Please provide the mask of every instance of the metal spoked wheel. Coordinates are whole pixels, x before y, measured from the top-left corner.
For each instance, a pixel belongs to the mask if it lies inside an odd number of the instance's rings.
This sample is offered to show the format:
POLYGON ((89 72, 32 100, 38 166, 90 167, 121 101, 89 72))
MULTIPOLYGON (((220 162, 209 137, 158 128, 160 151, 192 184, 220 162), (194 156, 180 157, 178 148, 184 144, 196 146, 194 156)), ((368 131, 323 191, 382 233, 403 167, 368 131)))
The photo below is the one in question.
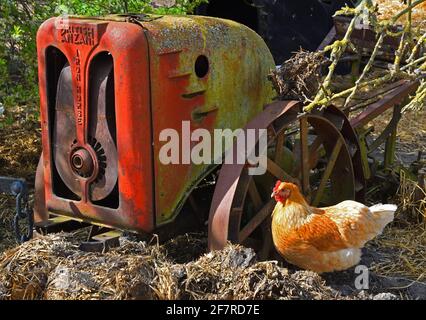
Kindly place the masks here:
POLYGON ((301 105, 294 101, 274 103, 268 107, 245 128, 268 129, 268 137, 267 166, 265 175, 251 177, 248 173, 249 164, 224 164, 221 169, 213 198, 209 219, 209 246, 211 250, 223 248, 228 241, 239 243, 252 247, 259 253, 261 259, 265 259, 271 254, 273 246, 270 228, 271 224, 270 215, 276 202, 269 196, 277 180, 293 182, 298 185, 309 203, 314 206, 322 206, 334 204, 344 200, 362 197, 364 184, 358 142, 347 118, 336 108, 330 107, 325 110, 300 115, 301 105))

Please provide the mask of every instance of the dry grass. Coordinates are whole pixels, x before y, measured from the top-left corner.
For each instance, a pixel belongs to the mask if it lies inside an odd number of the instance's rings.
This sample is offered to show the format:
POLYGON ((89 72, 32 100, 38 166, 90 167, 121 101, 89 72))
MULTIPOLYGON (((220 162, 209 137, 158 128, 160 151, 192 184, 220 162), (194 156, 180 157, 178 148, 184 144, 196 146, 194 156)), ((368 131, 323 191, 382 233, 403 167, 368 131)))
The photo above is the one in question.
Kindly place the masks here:
POLYGON ((397 202, 399 205, 399 212, 403 219, 409 221, 420 223, 424 221, 426 222, 426 191, 424 188, 420 187, 418 183, 409 179, 406 174, 405 171, 401 170, 400 175, 400 183, 398 191, 396 197, 397 202))
POLYGON ((405 228, 388 227, 382 235, 367 245, 375 250, 380 251, 383 260, 379 262, 375 262, 370 266, 371 270, 377 274, 384 276, 400 276, 408 278, 412 280, 421 281, 425 282, 426 276, 426 231, 424 224, 410 225, 405 228))
POLYGON ((404 113, 400 122, 398 126, 397 144, 397 148, 402 151, 406 152, 410 152, 422 150, 425 157, 426 155, 426 107, 422 111, 409 111, 404 113))
POLYGON ((47 239, 37 239, 5 252, 2 256, 0 264, 1 271, 0 275, 1 279, 1 283, 0 287, 4 289, 0 294, 3 298, 18 299, 36 299, 40 298, 45 287, 49 273, 53 268, 56 257, 61 257, 66 258, 74 247, 65 238, 58 236, 52 236, 51 239, 55 239, 54 244, 47 239))
POLYGON ((0 119, 0 175, 8 176, 17 176, 25 178, 29 181, 33 182, 37 165, 41 152, 41 138, 40 125, 38 119, 30 114, 23 107, 18 107, 7 112, 14 120, 13 124, 6 124, 5 120, 0 119))
POLYGON ((412 280, 425 282, 426 276, 426 191, 420 187, 416 182, 409 179, 404 170, 400 170, 400 185, 397 193, 395 197, 395 201, 398 205, 398 209, 394 224, 386 228, 383 234, 367 245, 377 251, 380 251, 382 258, 381 262, 374 262, 371 266, 373 272, 385 276, 400 276, 408 278, 412 280))
MULTIPOLYGON (((407 6, 403 1, 399 0, 374 0, 374 2, 378 4, 379 20, 388 20, 392 18, 396 14, 406 8, 407 6)), ((423 30, 426 30, 426 4, 422 3, 414 8, 412 11, 412 23, 413 27, 419 27, 423 30)), ((397 21, 403 23, 406 19, 406 14, 397 21)))
MULTIPOLYGON (((400 185, 393 201, 398 204, 398 209, 396 219, 396 223, 386 228, 383 234, 367 245, 380 252, 383 257, 382 261, 373 263, 371 267, 375 273, 386 276, 402 276, 410 279, 424 282, 426 278, 426 234, 424 221, 426 206, 426 192, 419 187, 416 181, 411 180, 404 169, 399 171, 400 185)), ((397 145, 397 157, 402 164, 407 165, 409 164, 404 162, 403 156, 411 153, 416 155, 418 150, 426 150, 426 110, 416 112, 408 112, 404 114, 398 126, 397 145)), ((374 120, 374 125, 378 128, 383 128, 388 122, 392 114, 390 110, 374 120)))

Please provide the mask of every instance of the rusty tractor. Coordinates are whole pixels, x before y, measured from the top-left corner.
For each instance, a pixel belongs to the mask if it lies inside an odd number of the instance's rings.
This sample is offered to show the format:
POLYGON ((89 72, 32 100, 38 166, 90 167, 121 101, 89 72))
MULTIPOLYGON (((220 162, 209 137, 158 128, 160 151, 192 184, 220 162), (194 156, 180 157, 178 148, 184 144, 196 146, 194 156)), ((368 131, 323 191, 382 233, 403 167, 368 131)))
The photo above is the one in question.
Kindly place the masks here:
MULTIPOLYGON (((417 83, 404 81, 395 84, 381 100, 367 107, 355 117, 333 106, 305 114, 299 101, 273 101, 274 95, 268 75, 276 66, 271 52, 261 37, 248 27, 230 20, 199 16, 162 16, 129 14, 91 18, 71 17, 63 24, 53 17, 40 27, 37 37, 43 153, 38 166, 36 182, 35 223, 40 232, 79 227, 88 223, 94 225, 91 240, 113 240, 118 235, 109 228, 133 232, 142 236, 157 233, 169 236, 192 226, 199 229, 208 224, 209 249, 220 249, 229 241, 246 244, 256 248, 262 257, 267 257, 272 251, 269 217, 274 204, 270 198, 271 189, 277 179, 297 182, 313 205, 327 205, 347 199, 364 200, 365 182, 371 175, 368 155, 386 141, 386 160, 388 166, 393 158, 396 127, 404 98, 416 89, 417 83), (159 159, 160 147, 159 136, 163 129, 180 129, 183 121, 187 121, 191 132, 200 128, 211 132, 215 129, 265 129, 268 134, 266 174, 258 176, 248 175, 249 164, 163 164, 159 159), (368 122, 390 108, 394 108, 394 117, 372 145, 365 143, 368 122)), ((339 36, 334 27, 321 46, 339 36)), ((221 158, 224 154, 211 154, 212 159, 221 158)), ((235 141, 229 149, 237 147, 235 141)))

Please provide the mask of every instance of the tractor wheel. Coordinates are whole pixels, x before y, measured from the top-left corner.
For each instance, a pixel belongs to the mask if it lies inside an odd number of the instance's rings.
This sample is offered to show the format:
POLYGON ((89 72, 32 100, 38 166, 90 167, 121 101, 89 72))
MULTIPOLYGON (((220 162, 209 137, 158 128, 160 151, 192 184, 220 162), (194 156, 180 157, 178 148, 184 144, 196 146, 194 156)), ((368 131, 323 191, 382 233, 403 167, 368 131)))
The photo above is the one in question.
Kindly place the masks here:
POLYGON ((248 172, 249 164, 224 164, 220 170, 209 215, 209 250, 222 249, 228 242, 239 243, 255 248, 262 260, 268 258, 273 251, 270 217, 276 201, 269 196, 277 180, 289 181, 297 184, 310 204, 314 206, 325 206, 335 204, 344 200, 354 199, 363 200, 364 181, 357 138, 345 115, 338 108, 330 107, 322 111, 315 111, 308 114, 301 114, 301 104, 294 101, 275 103, 267 106, 263 112, 247 125, 246 129, 266 129, 268 133, 268 153, 266 173, 260 176, 250 176, 248 172))

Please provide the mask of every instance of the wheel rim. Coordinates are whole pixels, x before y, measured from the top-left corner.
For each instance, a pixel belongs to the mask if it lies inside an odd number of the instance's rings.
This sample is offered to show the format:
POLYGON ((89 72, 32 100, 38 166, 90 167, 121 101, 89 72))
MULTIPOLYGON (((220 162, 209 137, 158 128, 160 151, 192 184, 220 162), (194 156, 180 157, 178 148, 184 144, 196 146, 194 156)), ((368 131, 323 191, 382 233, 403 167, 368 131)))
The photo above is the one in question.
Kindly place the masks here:
POLYGON ((276 180, 289 181, 298 184, 310 203, 315 206, 331 204, 355 198, 357 179, 352 163, 358 156, 358 146, 351 141, 351 137, 343 136, 346 117, 335 109, 314 112, 303 116, 299 116, 300 104, 292 102, 268 106, 269 115, 260 116, 249 124, 247 128, 268 129, 268 150, 267 173, 262 176, 248 176, 248 165, 223 165, 220 173, 212 203, 209 220, 209 249, 220 249, 229 241, 254 247, 262 258, 266 258, 273 248, 270 227, 270 215, 276 202, 269 197, 276 180))

